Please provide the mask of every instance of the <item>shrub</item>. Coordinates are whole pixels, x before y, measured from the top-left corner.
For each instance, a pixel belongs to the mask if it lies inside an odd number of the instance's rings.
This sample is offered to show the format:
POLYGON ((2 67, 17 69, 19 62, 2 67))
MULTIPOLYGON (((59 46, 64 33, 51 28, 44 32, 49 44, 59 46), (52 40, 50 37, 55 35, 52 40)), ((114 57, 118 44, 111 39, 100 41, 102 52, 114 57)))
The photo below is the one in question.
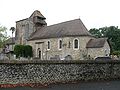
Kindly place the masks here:
POLYGON ((32 57, 33 53, 32 52, 32 47, 29 45, 15 45, 14 49, 14 53, 18 59, 18 57, 24 57, 26 58, 31 57, 32 57))
POLYGON ((25 45, 24 48, 24 57, 29 58, 27 57, 32 57, 33 55, 32 51, 32 47, 29 45, 25 45))
POLYGON ((22 45, 15 45, 14 50, 14 54, 15 54, 17 58, 22 56, 23 55, 22 52, 23 54, 23 49, 22 45))
POLYGON ((120 51, 113 51, 113 53, 111 54, 118 56, 119 58, 120 54, 120 51))

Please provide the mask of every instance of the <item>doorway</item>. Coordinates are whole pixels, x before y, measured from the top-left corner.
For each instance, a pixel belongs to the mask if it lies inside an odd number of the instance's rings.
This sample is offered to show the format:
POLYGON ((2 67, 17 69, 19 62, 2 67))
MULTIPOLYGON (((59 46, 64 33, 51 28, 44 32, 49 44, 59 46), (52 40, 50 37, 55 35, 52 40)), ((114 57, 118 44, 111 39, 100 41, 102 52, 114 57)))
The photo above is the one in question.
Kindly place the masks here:
POLYGON ((38 54, 40 59, 41 59, 41 51, 39 50, 38 54))

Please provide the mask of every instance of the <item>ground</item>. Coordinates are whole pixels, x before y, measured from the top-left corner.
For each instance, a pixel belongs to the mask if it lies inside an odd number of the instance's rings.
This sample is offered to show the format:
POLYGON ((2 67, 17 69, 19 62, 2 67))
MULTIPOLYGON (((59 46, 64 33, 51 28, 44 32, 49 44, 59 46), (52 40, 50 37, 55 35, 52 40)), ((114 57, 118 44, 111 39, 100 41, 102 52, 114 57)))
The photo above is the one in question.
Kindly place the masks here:
POLYGON ((120 80, 117 81, 106 81, 102 82, 104 81, 100 82, 82 82, 75 84, 66 84, 52 85, 47 88, 36 88, 24 87, 10 88, 8 89, 4 88, 6 89, 0 88, 0 90, 120 90, 120 80))

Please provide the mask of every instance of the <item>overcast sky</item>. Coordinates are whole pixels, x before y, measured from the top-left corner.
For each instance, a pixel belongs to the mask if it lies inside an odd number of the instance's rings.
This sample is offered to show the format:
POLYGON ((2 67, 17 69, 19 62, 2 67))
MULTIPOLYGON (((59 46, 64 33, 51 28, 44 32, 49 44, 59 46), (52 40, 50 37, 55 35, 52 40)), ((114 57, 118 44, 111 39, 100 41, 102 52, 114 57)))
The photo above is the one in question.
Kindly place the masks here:
POLYGON ((120 0, 0 0, 0 24, 7 27, 9 29, 11 28, 9 27, 15 26, 15 22, 22 19, 27 18, 32 14, 34 10, 38 10, 46 17, 46 21, 48 25, 50 25, 62 22, 71 20, 80 18, 88 29, 93 28, 98 28, 106 26, 119 26, 120 28, 120 0))

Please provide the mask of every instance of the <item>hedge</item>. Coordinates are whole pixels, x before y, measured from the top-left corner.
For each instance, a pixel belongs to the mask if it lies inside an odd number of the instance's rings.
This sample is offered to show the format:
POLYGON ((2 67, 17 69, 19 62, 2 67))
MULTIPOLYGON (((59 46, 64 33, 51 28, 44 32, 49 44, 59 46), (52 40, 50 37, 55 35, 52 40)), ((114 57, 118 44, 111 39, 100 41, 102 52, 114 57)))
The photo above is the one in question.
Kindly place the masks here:
POLYGON ((14 54, 15 54, 17 58, 22 57, 29 58, 27 57, 32 57, 33 56, 32 47, 29 45, 15 45, 14 50, 14 54))

